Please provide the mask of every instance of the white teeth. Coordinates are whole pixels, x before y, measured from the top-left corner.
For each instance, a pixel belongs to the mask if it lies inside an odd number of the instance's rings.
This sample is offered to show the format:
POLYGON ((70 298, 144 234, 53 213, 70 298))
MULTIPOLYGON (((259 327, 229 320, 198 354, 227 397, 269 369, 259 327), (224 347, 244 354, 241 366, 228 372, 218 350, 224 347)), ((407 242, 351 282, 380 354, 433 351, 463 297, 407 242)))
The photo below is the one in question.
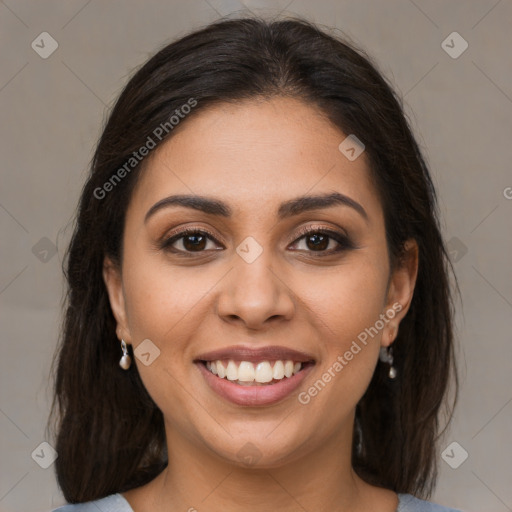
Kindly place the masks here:
POLYGON ((226 375, 227 379, 232 381, 234 380, 238 380, 238 370, 237 366, 234 362, 230 360, 228 363, 226 370, 226 375))
MULTIPOLYGON (((259 383, 265 383, 269 382, 273 380, 273 372, 269 362, 265 361, 257 364, 256 370, 255 381, 259 383)), ((247 363, 250 364, 252 363, 247 363)))
POLYGON ((254 381, 255 377, 255 370, 253 364, 249 363, 250 362, 242 361, 238 369, 238 380, 244 382, 250 382, 254 381))
POLYGON ((216 364, 217 371, 218 377, 223 378, 225 377, 225 369, 221 361, 217 361, 216 364))
POLYGON ((285 361, 281 360, 275 361, 272 366, 269 361, 265 361, 259 362, 256 366, 251 362, 246 361, 236 362, 232 360, 228 360, 227 367, 221 360, 211 361, 206 362, 206 366, 209 371, 220 378, 226 378, 239 384, 244 385, 264 384, 272 382, 274 380, 281 380, 285 377, 289 378, 299 372, 304 365, 300 362, 294 362, 290 360, 285 361))
POLYGON ((291 361, 287 360, 284 366, 284 372, 286 377, 291 377, 293 373, 294 365, 293 361, 291 361))
POLYGON ((284 377, 284 365, 282 361, 276 361, 273 368, 273 378, 279 380, 283 379, 284 377))

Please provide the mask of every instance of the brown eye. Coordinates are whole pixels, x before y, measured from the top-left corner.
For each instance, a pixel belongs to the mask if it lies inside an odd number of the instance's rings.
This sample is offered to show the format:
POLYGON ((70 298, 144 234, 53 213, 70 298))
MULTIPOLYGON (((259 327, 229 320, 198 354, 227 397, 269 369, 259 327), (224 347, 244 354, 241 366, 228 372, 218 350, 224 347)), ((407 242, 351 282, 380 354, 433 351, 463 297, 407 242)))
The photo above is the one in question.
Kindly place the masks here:
POLYGON ((203 236, 205 235, 198 234, 185 235, 187 236, 182 237, 183 243, 184 248, 189 251, 204 250, 206 246, 207 237, 203 236))
POLYGON ((306 244, 310 249, 315 251, 318 250, 322 251, 326 249, 329 245, 330 237, 320 233, 316 233, 318 234, 313 234, 305 236, 306 244))
POLYGON ((185 254, 194 252, 198 253, 217 248, 218 241, 209 233, 201 230, 193 229, 188 229, 175 234, 162 242, 161 249, 167 250, 176 253, 181 253, 185 254), (213 242, 213 247, 208 248, 208 242, 213 242))
POLYGON ((354 244, 346 234, 328 230, 308 227, 301 231, 302 236, 295 241, 293 245, 295 250, 317 253, 316 256, 326 256, 346 250, 355 248, 354 244))

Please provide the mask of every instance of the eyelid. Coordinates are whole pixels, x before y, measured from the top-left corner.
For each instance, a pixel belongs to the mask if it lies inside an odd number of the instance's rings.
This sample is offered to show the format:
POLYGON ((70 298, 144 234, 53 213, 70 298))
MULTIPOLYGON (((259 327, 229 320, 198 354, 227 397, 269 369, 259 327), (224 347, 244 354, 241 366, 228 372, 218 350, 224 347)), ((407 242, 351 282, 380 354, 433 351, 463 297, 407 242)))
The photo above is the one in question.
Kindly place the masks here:
POLYGON ((341 228, 336 229, 331 227, 319 225, 308 225, 298 229, 300 230, 296 233, 295 232, 292 242, 297 240, 297 239, 302 237, 311 233, 322 232, 329 234, 335 235, 339 237, 343 237, 349 240, 350 238, 345 230, 338 230, 341 228))

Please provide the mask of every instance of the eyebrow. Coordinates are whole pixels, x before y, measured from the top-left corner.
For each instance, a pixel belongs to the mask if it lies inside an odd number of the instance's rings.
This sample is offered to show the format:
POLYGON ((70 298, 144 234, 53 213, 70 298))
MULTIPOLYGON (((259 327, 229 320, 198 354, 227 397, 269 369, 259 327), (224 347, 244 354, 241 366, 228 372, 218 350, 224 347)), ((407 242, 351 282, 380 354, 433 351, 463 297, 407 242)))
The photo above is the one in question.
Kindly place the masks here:
MULTIPOLYGON (((368 222, 368 214, 361 204, 346 195, 336 192, 333 193, 301 196, 285 201, 279 206, 277 214, 279 219, 285 219, 299 214, 306 211, 329 208, 338 205, 348 206, 356 211, 368 222)), ((173 206, 179 206, 194 209, 208 214, 226 217, 231 217, 233 212, 231 208, 223 202, 217 199, 203 196, 193 195, 173 195, 160 200, 149 209, 145 216, 144 223, 159 210, 173 206)))

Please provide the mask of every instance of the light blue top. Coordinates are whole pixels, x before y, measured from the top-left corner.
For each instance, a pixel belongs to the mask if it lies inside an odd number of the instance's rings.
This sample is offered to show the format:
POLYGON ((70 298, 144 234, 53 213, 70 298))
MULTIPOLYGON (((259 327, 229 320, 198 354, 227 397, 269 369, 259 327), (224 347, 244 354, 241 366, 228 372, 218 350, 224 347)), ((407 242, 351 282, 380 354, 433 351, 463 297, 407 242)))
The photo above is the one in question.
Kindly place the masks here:
MULTIPOLYGON (((55 510, 52 512, 133 512, 133 510, 123 496, 119 492, 102 499, 85 503, 66 505, 55 510)), ((462 512, 459 510, 449 508, 416 498, 410 494, 398 494, 399 503, 396 512, 462 512)))

